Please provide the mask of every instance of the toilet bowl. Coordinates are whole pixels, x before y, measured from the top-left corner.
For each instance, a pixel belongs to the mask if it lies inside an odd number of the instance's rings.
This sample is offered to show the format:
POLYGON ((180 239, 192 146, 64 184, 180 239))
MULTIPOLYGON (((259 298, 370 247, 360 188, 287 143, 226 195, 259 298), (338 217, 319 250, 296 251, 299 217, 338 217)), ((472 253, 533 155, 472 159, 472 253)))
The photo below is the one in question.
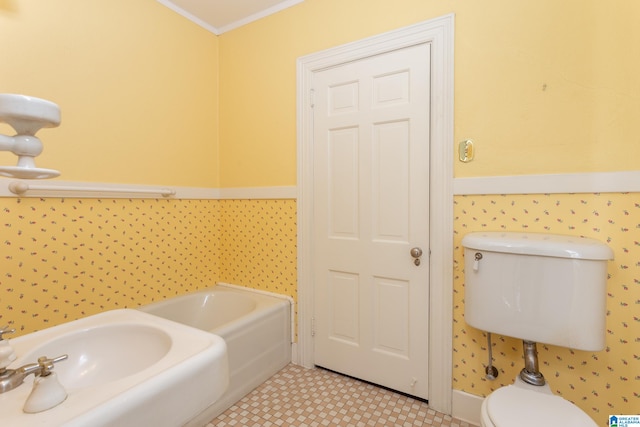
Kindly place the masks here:
POLYGON ((585 413, 575 405, 559 396, 553 394, 548 386, 539 387, 526 384, 518 377, 514 384, 499 388, 484 399, 481 408, 481 427, 597 427, 596 423, 585 413))

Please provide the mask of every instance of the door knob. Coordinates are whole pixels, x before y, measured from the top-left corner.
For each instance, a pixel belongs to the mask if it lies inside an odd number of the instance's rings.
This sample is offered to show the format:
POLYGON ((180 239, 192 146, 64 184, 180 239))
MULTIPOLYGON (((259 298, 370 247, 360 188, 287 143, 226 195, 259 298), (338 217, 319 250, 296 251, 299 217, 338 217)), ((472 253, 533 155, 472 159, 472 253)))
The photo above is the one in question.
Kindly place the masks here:
POLYGON ((419 266, 421 262, 420 257, 421 257, 423 253, 422 249, 418 247, 415 247, 410 250, 411 257, 412 256, 414 259, 414 264, 417 266, 419 266))

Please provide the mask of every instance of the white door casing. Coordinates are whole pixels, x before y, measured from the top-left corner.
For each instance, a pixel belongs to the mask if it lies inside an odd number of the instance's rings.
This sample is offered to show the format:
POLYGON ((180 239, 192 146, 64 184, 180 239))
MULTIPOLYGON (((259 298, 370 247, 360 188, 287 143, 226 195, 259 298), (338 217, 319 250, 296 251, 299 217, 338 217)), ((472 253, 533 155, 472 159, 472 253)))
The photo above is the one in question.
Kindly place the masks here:
POLYGON ((429 246, 431 253, 429 264, 430 277, 429 318, 429 401, 432 409, 451 414, 452 379, 451 375, 452 343, 453 226, 453 76, 453 15, 449 15, 300 58, 297 62, 298 72, 297 100, 298 120, 298 327, 297 343, 293 361, 309 368, 314 365, 314 355, 311 319, 314 305, 313 246, 313 136, 312 82, 314 73, 352 61, 427 42, 431 50, 431 104, 430 203, 429 246))
POLYGON ((314 93, 314 212, 313 258, 314 284, 314 364, 422 398, 427 399, 429 266, 427 252, 415 259, 410 252, 428 248, 429 204, 430 44, 424 43, 362 59, 314 73, 313 89, 314 93))

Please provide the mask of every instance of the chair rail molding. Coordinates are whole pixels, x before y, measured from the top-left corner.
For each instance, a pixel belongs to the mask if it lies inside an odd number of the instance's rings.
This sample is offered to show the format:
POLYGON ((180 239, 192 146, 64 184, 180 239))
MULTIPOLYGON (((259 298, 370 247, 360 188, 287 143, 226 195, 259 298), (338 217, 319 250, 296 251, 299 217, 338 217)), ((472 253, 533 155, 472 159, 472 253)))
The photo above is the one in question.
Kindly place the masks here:
POLYGON ((496 176, 465 178, 455 178, 453 181, 454 195, 512 194, 558 194, 581 193, 634 192, 640 192, 640 171, 620 171, 616 172, 596 172, 590 173, 556 174, 503 176, 496 176))

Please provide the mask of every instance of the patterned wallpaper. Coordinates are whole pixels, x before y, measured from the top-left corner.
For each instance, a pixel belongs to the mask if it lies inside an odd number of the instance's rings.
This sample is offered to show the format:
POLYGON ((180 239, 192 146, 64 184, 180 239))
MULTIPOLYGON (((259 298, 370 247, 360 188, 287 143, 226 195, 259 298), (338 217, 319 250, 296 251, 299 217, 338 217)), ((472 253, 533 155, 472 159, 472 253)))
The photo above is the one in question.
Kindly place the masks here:
POLYGON ((297 217, 296 202, 292 200, 225 200, 219 202, 221 223, 219 265, 220 263, 219 281, 240 285, 286 295, 297 301, 297 217))
POLYGON ((640 406, 640 194, 577 194, 555 195, 459 196, 455 198, 454 277, 454 388, 473 394, 484 396, 499 387, 510 384, 524 365, 522 354, 522 340, 493 335, 493 350, 494 364, 499 370, 499 378, 494 381, 486 380, 484 370, 487 359, 487 339, 484 333, 464 323, 464 261, 461 240, 466 233, 474 231, 526 231, 585 236, 597 239, 609 245, 614 251, 615 260, 609 262, 607 292, 607 327, 606 350, 598 352, 586 352, 542 344, 538 345, 540 369, 547 379, 553 391, 578 405, 601 425, 607 425, 608 414, 638 414, 640 406))
MULTIPOLYGON (((113 308, 131 307, 210 286, 219 280, 296 297, 296 202, 291 200, 201 200, 6 198, 0 200, 2 238, 0 248, 0 323, 10 323, 22 334, 113 308)), ((455 197, 454 310, 454 388, 482 396, 501 386, 511 383, 523 365, 521 341, 494 335, 494 364, 501 370, 497 381, 483 379, 486 360, 486 335, 464 323, 464 281, 462 236, 470 231, 497 230, 545 232, 588 236, 608 243, 615 252, 615 260, 609 263, 607 326, 607 349, 600 352, 585 352, 539 344, 540 366, 554 391, 577 404, 602 424, 608 414, 638 413, 640 402, 640 197, 636 194, 569 194, 565 195, 461 196, 455 197)))
POLYGON ((16 336, 110 309, 132 307, 207 287, 221 281, 269 290, 295 296, 296 266, 295 201, 232 201, 198 200, 6 198, 0 200, 0 227, 2 234, 0 249, 0 323, 13 325, 18 331, 16 336), (220 269, 221 259, 225 260, 225 269, 220 269))
MULTIPOLYGON (((294 301, 294 321, 297 326, 297 204, 295 200, 225 200, 219 202, 221 222, 219 241, 220 248, 219 261, 220 268, 219 281, 290 296, 294 301)), ((297 327, 295 325, 292 338, 297 341, 297 327)))

